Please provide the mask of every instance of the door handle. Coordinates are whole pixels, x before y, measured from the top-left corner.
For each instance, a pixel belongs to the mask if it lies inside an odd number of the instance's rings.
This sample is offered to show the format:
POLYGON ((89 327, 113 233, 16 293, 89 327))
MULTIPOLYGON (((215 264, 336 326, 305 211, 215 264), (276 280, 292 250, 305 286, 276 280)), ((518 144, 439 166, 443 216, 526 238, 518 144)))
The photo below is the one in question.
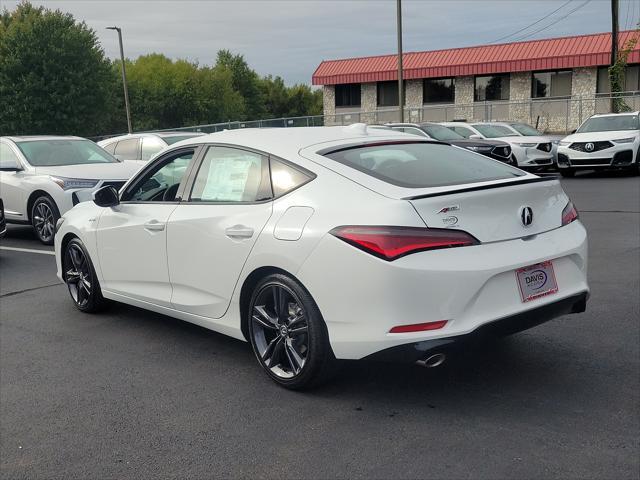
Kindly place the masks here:
POLYGON ((159 231, 163 231, 165 228, 165 223, 162 223, 156 220, 152 220, 144 224, 144 228, 148 231, 155 232, 159 231))
POLYGON ((241 238, 251 238, 255 232, 252 228, 242 225, 236 225, 225 229, 225 233, 227 237, 234 239, 241 238))

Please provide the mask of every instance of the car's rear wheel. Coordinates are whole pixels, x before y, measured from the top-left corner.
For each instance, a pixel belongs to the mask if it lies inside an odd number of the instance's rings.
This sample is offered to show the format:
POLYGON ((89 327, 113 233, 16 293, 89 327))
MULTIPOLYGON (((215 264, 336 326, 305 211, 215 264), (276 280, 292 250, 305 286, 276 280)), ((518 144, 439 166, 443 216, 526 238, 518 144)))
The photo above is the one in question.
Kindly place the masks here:
POLYGON ((60 216, 58 209, 54 201, 49 197, 44 195, 37 198, 33 204, 31 212, 31 221, 36 235, 41 242, 46 245, 52 245, 54 241, 56 223, 60 216))
POLYGON ((62 261, 63 277, 75 306, 80 310, 87 313, 95 312, 101 309, 105 303, 95 271, 88 254, 84 246, 80 240, 76 238, 69 241, 65 248, 62 261))
POLYGON ((575 170, 568 168, 561 168, 563 169, 558 169, 560 170, 560 174, 564 177, 574 177, 575 175, 575 170))
POLYGON ((248 312, 248 332, 254 352, 260 364, 268 375, 278 384, 290 389, 301 389, 317 385, 328 378, 333 372, 335 358, 331 350, 326 326, 318 308, 310 294, 295 280, 283 274, 271 274, 257 284, 251 297, 248 312))

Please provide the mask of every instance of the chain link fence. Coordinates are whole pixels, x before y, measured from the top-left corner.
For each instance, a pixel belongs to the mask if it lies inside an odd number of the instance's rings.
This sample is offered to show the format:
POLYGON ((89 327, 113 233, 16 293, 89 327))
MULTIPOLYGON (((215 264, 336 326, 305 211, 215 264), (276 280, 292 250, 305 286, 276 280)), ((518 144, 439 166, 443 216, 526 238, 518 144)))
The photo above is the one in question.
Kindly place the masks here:
MULTIPOLYGON (((406 122, 416 123, 429 121, 433 122, 454 121, 514 121, 527 123, 546 133, 559 134, 566 134, 577 128, 585 119, 594 114, 611 112, 613 97, 609 95, 599 95, 595 97, 554 98, 548 99, 530 99, 519 101, 477 102, 466 104, 425 105, 419 108, 405 108, 404 118, 406 122)), ((372 112, 352 111, 343 111, 330 115, 324 115, 267 119, 251 121, 233 121, 211 124, 187 126, 154 131, 179 131, 213 133, 219 131, 246 128, 277 128, 346 125, 354 123, 382 124, 399 120, 399 108, 382 108, 372 112)), ((623 101, 627 111, 640 111, 640 92, 625 92, 615 96, 623 101)), ((104 135, 101 139, 116 135, 104 135)))

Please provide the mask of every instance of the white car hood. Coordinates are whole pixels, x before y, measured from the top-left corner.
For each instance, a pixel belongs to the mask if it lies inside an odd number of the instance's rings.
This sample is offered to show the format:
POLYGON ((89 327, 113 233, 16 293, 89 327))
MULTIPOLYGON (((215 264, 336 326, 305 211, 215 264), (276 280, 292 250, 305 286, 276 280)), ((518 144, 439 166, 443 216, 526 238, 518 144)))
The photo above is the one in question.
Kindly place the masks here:
POLYGON ((625 138, 636 137, 640 133, 636 130, 623 130, 621 131, 588 132, 572 134, 564 138, 563 141, 574 142, 588 142, 612 140, 616 140, 625 138))
POLYGON ((140 169, 140 165, 134 163, 124 162, 106 163, 75 165, 58 166, 36 167, 35 170, 37 175, 51 175, 69 178, 91 179, 102 180, 127 180, 140 169))

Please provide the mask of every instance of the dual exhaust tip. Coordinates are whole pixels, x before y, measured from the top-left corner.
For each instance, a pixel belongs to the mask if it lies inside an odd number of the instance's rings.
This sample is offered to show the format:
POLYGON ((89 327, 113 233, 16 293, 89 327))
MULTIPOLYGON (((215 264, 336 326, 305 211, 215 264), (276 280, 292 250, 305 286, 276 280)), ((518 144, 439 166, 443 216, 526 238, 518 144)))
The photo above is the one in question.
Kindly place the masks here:
POLYGON ((416 361, 416 365, 418 365, 427 368, 435 368, 440 366, 444 363, 446 359, 446 355, 443 353, 436 353, 429 356, 424 359, 416 361))

